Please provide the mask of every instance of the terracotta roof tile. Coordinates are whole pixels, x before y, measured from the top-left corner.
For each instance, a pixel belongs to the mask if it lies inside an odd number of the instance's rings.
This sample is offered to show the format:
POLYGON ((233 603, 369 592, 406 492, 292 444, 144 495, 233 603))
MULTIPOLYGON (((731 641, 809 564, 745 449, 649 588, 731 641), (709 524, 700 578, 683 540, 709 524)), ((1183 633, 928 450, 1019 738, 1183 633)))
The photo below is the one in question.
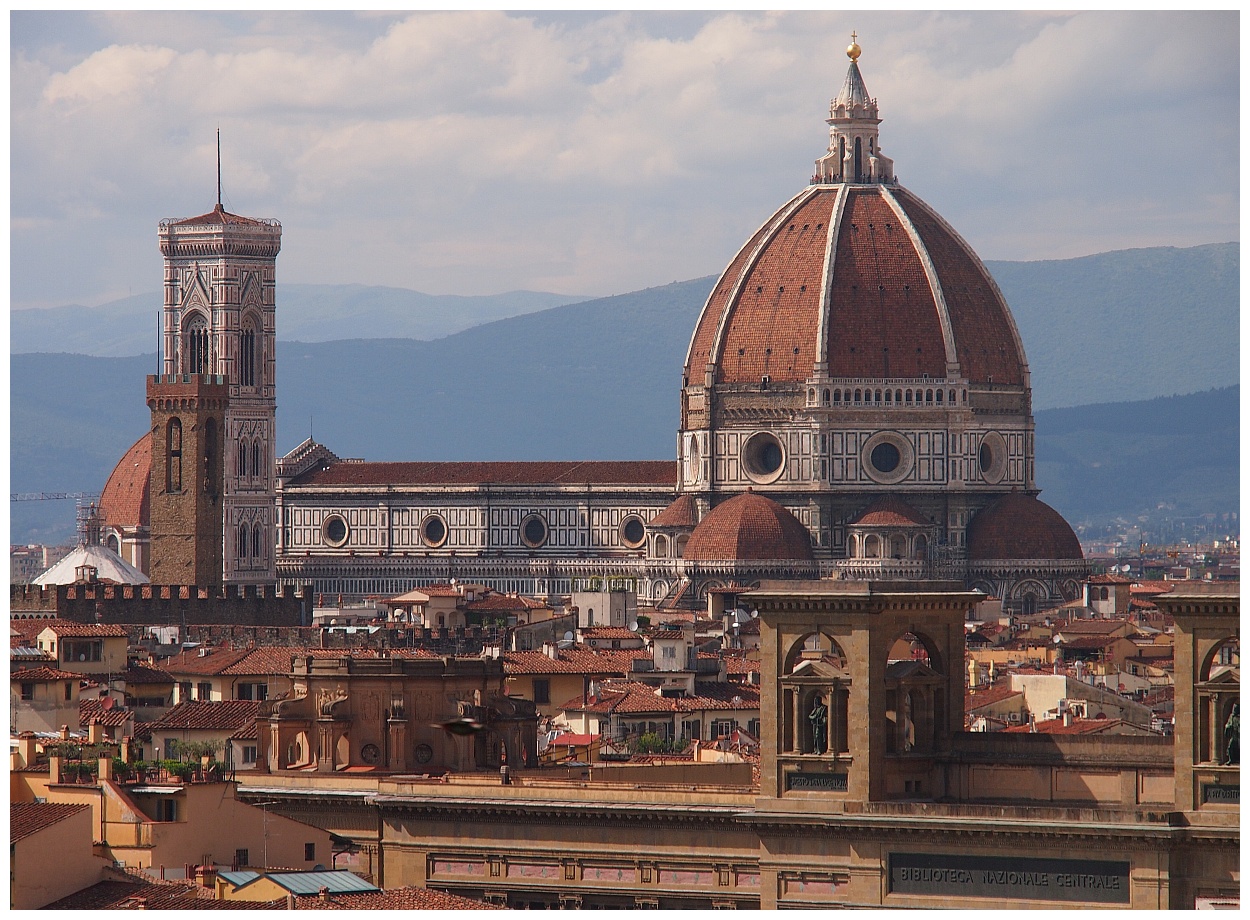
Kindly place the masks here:
POLYGON ((225 224, 230 225, 255 226, 266 226, 266 222, 238 215, 225 211, 219 202, 213 210, 205 214, 195 217, 173 221, 173 226, 192 226, 225 224))
POLYGON ((663 510, 648 522, 648 528, 693 528, 698 522, 697 505, 693 496, 689 494, 681 494, 663 510))
POLYGON ((117 705, 104 708, 100 700, 82 699, 79 703, 79 717, 80 725, 84 727, 93 724, 97 724, 107 727, 123 727, 134 717, 134 713, 122 706, 117 705))
POLYGON ((777 503, 759 494, 748 491, 724 501, 708 512, 689 538, 684 555, 686 561, 790 561, 813 561, 810 532, 794 515, 777 503))
POLYGON ((875 500, 851 522, 851 526, 933 526, 931 522, 907 502, 894 496, 884 496, 875 500))
POLYGON ((33 682, 71 680, 81 680, 86 679, 84 675, 51 667, 42 666, 35 668, 24 668, 11 672, 10 678, 12 682, 33 682))
POLYGON ((584 674, 594 676, 623 676, 630 673, 634 658, 650 658, 651 654, 641 649, 621 650, 598 650, 575 647, 558 651, 556 660, 539 651, 508 652, 503 655, 505 671, 509 675, 574 674, 584 674))
POLYGON ((293 480, 304 485, 470 485, 487 483, 496 484, 606 484, 676 486, 676 465, 671 461, 502 461, 498 462, 341 462, 307 472, 293 480))
POLYGON ((16 842, 26 838, 84 810, 89 810, 90 805, 50 803, 10 803, 10 843, 16 842))
POLYGON ((87 624, 64 620, 50 621, 46 628, 51 628, 58 637, 85 637, 124 638, 129 635, 123 626, 114 624, 87 624))
POLYGON ((256 701, 231 700, 227 701, 187 701, 180 703, 160 718, 145 725, 148 730, 201 730, 233 732, 256 720, 260 706, 256 701))
POLYGON ((967 531, 968 560, 1002 559, 1007 560, 1080 560, 1084 558, 1079 541, 1071 527, 1056 510, 1035 498, 1021 493, 1008 493, 974 515, 967 531))
POLYGON ((132 446, 118 463, 108 478, 100 499, 99 508, 101 516, 106 524, 116 526, 132 526, 147 525, 150 519, 149 506, 149 496, 151 469, 151 433, 145 433, 132 446))
POLYGON ((421 887, 411 886, 380 891, 331 894, 324 900, 315 895, 297 897, 295 907, 300 910, 504 910, 504 907, 421 887))

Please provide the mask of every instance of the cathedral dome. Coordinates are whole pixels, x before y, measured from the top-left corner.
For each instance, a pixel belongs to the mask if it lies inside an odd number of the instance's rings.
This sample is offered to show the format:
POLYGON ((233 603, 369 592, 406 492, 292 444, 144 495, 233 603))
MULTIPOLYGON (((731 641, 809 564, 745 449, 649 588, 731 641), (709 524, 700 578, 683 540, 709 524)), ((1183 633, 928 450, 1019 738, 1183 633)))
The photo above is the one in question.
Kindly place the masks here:
POLYGON ((689 345, 685 369, 686 386, 793 384, 819 378, 959 380, 973 386, 1028 387, 1027 361, 1018 332, 1001 292, 973 250, 927 203, 896 183, 892 161, 880 151, 877 102, 866 91, 857 63, 857 44, 844 87, 830 105, 831 144, 809 185, 772 215, 732 259, 708 298, 689 345))
POLYGON ((99 502, 100 515, 105 524, 116 527, 148 526, 149 520, 151 453, 151 434, 145 433, 130 448, 113 470, 106 483, 99 502))
POLYGON ((1027 361, 1006 302, 976 253, 926 204, 906 189, 891 185, 816 184, 808 187, 774 214, 733 259, 707 300, 687 353, 686 374, 691 383, 759 385, 762 380, 802 382, 815 375, 836 378, 962 378, 973 384, 1027 385, 1027 361))
POLYGON ((851 522, 851 526, 870 527, 897 527, 932 526, 932 521, 928 519, 908 503, 894 496, 884 496, 875 500, 851 522))
POLYGON ((708 512, 692 533, 685 547, 684 558, 690 561, 788 561, 792 560, 811 561, 813 557, 809 531, 791 512, 772 500, 753 492, 746 492, 725 501, 708 512))
POLYGON ((974 517, 967 529, 968 560, 1083 560, 1083 553, 1078 539, 1071 527, 1057 511, 1034 497, 1021 493, 1011 493, 1001 497, 974 517))

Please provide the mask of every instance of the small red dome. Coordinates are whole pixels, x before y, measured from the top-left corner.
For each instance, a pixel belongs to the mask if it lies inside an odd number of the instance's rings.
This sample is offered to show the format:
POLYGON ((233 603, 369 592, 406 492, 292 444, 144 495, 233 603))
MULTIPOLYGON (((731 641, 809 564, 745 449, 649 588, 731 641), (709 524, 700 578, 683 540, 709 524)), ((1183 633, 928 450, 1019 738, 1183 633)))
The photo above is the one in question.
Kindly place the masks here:
POLYGON ((684 493, 677 496, 675 500, 649 522, 649 527, 693 528, 698 522, 696 502, 691 494, 684 493))
POLYGON ((892 496, 885 496, 874 501, 852 522, 850 526, 876 527, 909 526, 932 526, 933 522, 927 519, 907 502, 892 496))
POLYGON ((151 436, 146 432, 126 453, 109 476, 100 499, 100 512, 105 525, 122 526, 148 526, 150 518, 149 511, 151 460, 151 436))
POLYGON ((809 531, 793 514, 776 502, 753 492, 747 492, 728 499, 708 512, 692 533, 683 555, 685 559, 695 561, 724 561, 735 560, 752 561, 813 560, 809 531))
POLYGON ((968 560, 1083 560, 1083 554, 1078 538, 1066 520, 1054 509, 1034 497, 1021 493, 1011 493, 1000 498, 977 514, 972 520, 967 531, 968 560))

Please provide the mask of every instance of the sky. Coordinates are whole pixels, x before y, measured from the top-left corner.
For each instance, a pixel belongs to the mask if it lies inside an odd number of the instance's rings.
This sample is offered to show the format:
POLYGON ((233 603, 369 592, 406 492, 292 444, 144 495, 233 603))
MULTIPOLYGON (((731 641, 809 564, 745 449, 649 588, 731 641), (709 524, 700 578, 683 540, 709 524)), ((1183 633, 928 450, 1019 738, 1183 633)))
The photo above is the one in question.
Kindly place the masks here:
POLYGON ((11 12, 11 308, 100 303, 161 288, 157 222, 204 213, 216 200, 216 129, 221 128, 223 202, 230 212, 283 222, 279 282, 388 285, 439 294, 488 294, 520 289, 600 296, 719 273, 759 225, 804 186, 828 143, 827 108, 845 78, 850 33, 858 32, 861 72, 883 118, 880 139, 901 183, 934 206, 986 260, 1054 259, 1143 246, 1188 246, 1239 239, 1239 13, 840 12, 682 13, 423 13, 11 12))

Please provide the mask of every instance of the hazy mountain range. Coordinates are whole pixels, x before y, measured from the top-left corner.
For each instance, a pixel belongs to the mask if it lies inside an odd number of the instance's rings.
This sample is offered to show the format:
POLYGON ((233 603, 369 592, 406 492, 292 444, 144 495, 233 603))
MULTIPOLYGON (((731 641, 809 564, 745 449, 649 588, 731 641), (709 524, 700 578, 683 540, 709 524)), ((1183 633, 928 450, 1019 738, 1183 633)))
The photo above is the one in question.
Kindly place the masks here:
MULTIPOLYGON (((667 458, 674 456, 680 374, 692 328, 713 281, 711 277, 526 313, 520 307, 549 295, 506 295, 443 302, 443 322, 469 322, 493 309, 525 313, 469 328, 433 342, 398 336, 394 330, 419 327, 403 313, 425 296, 406 291, 408 307, 397 306, 394 289, 289 287, 281 291, 279 328, 285 331, 349 298, 358 336, 379 328, 384 338, 278 343, 278 447, 286 451, 311 433, 338 454, 378 460, 419 459, 667 458)), ((1053 262, 989 263, 1013 309, 1030 359, 1036 409, 1095 403, 1060 419, 1052 441, 1046 411, 1038 411, 1038 480, 1047 499, 1072 519, 1120 514, 1177 501, 1194 512, 1236 510, 1238 456, 1238 388, 1134 407, 1107 404, 1234 385, 1238 378, 1238 246, 1223 244, 1191 248, 1135 250, 1053 262)), ((13 492, 98 490, 122 453, 148 426, 143 376, 154 371, 155 355, 111 357, 40 353, 11 356, 11 487, 13 492)), ((11 503, 13 541, 33 541, 73 520, 69 503, 11 503)), ((155 338, 155 298, 146 306, 149 341, 155 338)), ((68 349, 66 336, 48 332, 43 340, 68 349)), ((84 314, 88 329, 98 308, 62 308, 84 314)), ((13 314, 35 324, 37 310, 13 314)))

